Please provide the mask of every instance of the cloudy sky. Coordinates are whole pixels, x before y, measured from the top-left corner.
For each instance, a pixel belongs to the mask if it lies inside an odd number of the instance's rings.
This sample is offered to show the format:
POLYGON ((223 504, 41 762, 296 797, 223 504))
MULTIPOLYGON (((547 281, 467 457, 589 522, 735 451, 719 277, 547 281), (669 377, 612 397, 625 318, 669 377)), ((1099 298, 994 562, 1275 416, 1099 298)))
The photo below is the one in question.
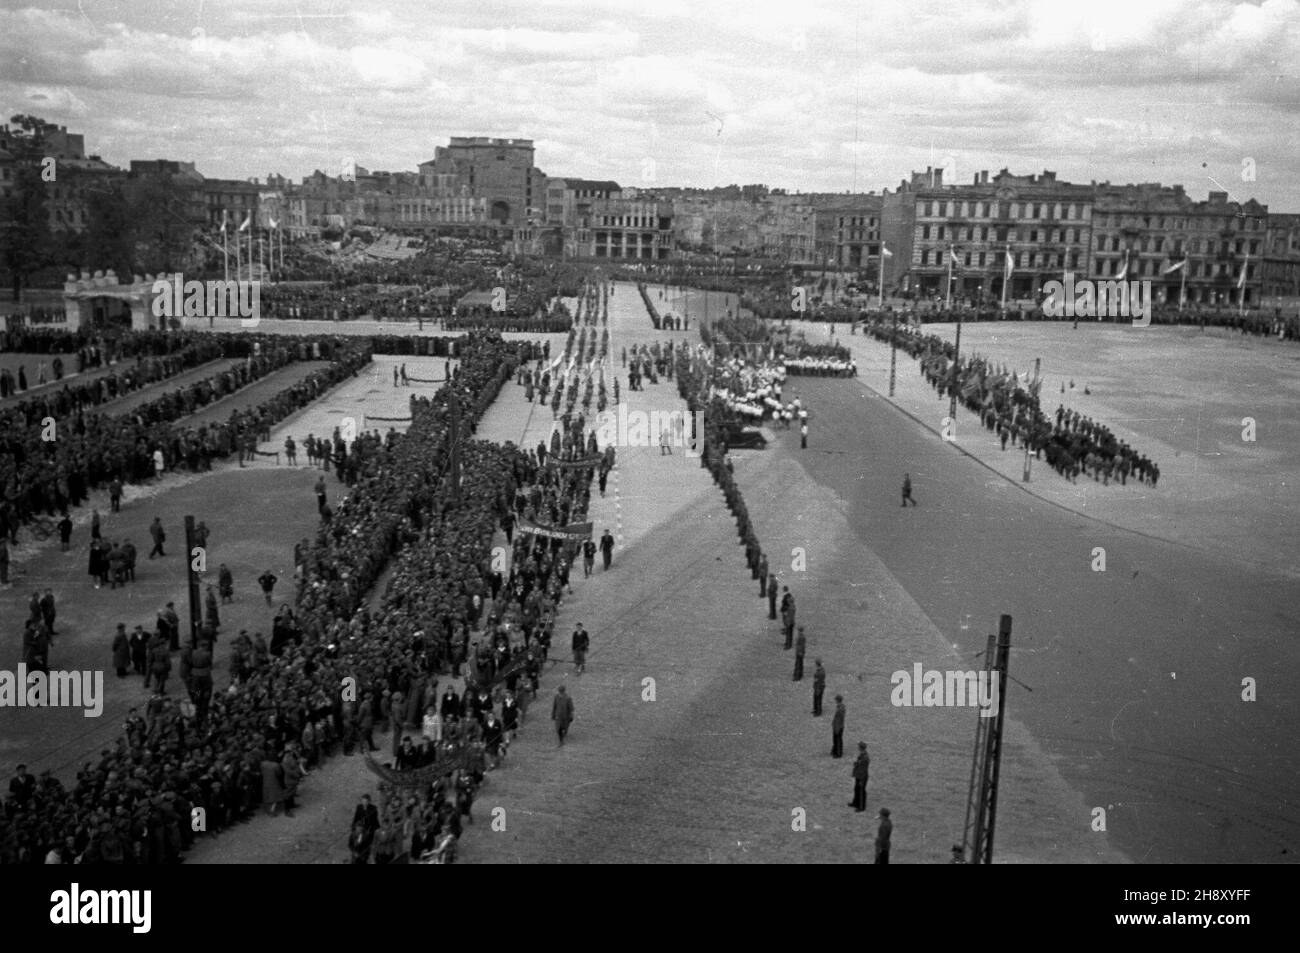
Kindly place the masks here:
POLYGON ((893 188, 909 170, 941 165, 965 182, 979 169, 1054 170, 1066 180, 1183 183, 1195 198, 1221 186, 1237 198, 1255 197, 1281 212, 1300 210, 1300 0, 1004 0, 527 0, 61 0, 49 3, 8 0, 0 15, 0 110, 34 114, 85 133, 88 149, 123 167, 133 158, 191 159, 208 176, 244 178, 279 173, 297 179, 317 168, 336 173, 347 157, 370 169, 411 170, 454 134, 529 137, 537 144, 536 162, 547 174, 610 178, 629 185, 706 185, 759 182, 802 192, 893 188))

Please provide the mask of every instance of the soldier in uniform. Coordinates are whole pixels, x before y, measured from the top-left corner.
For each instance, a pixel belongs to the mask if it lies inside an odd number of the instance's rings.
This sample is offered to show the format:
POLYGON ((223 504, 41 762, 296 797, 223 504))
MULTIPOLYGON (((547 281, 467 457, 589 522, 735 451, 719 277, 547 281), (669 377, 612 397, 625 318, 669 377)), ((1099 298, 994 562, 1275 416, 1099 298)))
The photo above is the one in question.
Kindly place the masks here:
POLYGON ((875 864, 888 864, 890 853, 890 840, 892 833, 892 822, 890 818, 890 810, 882 807, 879 813, 880 822, 875 843, 875 864))
POLYGON ((795 642, 795 658, 793 680, 798 681, 802 680, 807 641, 805 636, 804 627, 799 625, 797 638, 795 642))
POLYGON ((866 798, 870 760, 865 742, 859 742, 859 753, 853 766, 852 773, 854 780, 854 789, 853 800, 848 804, 858 812, 866 812, 866 798))
POLYGON ((783 590, 781 605, 781 610, 783 629, 785 640, 784 646, 785 650, 792 648, 796 611, 794 598, 787 585, 783 590))
POLYGON ((836 707, 832 721, 832 757, 839 758, 843 755, 843 736, 846 714, 846 710, 842 695, 835 695, 836 707))
POLYGON ((813 680, 813 715, 819 717, 822 713, 822 703, 826 680, 826 674, 821 658, 816 658, 813 680))

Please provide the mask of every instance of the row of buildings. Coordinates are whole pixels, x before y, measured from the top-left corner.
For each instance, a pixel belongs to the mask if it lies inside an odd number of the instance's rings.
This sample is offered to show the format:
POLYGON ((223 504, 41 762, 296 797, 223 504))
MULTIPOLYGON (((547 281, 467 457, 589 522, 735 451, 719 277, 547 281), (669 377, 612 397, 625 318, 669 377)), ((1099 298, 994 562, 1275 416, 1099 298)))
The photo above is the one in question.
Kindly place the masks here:
MULTIPOLYGON (((198 227, 252 221, 258 228, 281 227, 291 239, 363 224, 406 232, 495 236, 518 254, 661 263, 683 250, 762 258, 788 264, 851 270, 889 289, 961 297, 1001 297, 1030 298, 1067 270, 1081 278, 1151 280, 1158 300, 1238 304, 1264 306, 1300 296, 1300 215, 1271 213, 1255 200, 1236 201, 1220 190, 1196 201, 1180 185, 1064 182, 1049 170, 1036 175, 978 172, 970 182, 945 182, 944 169, 926 168, 880 194, 790 193, 756 184, 713 189, 634 189, 611 181, 549 176, 536 166, 533 140, 454 136, 413 172, 370 171, 349 161, 336 176, 317 171, 297 184, 277 175, 247 181, 205 178, 190 161, 134 160, 125 171, 85 153, 83 137, 47 125, 43 148, 57 161, 58 175, 46 193, 51 228, 81 230, 88 222, 88 196, 118 178, 164 177, 182 192, 186 217, 198 227)), ((0 196, 9 188, 18 158, 9 127, 0 127, 0 196)))
POLYGON ((126 180, 164 179, 175 194, 181 217, 197 228, 239 227, 247 220, 258 229, 282 228, 290 239, 315 237, 326 231, 366 225, 404 231, 501 238, 517 253, 585 258, 629 259, 642 262, 667 260, 674 245, 671 204, 645 199, 613 182, 549 176, 535 166, 532 140, 456 136, 413 172, 372 171, 348 162, 336 176, 317 171, 297 184, 279 175, 245 181, 206 177, 191 162, 167 159, 134 160, 123 170, 85 152, 84 137, 49 123, 40 130, 40 156, 33 156, 18 131, 0 125, 0 198, 6 198, 14 187, 17 167, 24 162, 54 161, 54 172, 43 185, 51 230, 81 231, 89 227, 93 195, 126 180))
POLYGON ((1158 302, 1200 304, 1245 302, 1248 306, 1292 305, 1300 294, 1300 215, 1272 213, 1255 200, 1233 201, 1225 191, 1210 192, 1205 200, 1195 200, 1179 185, 1064 182, 1049 170, 1035 175, 978 172, 970 182, 945 182, 942 168, 926 168, 880 194, 788 194, 752 186, 714 190, 667 190, 661 195, 674 201, 677 238, 683 246, 708 246, 727 253, 764 256, 803 266, 854 270, 872 284, 883 274, 885 287, 927 295, 984 298, 1001 298, 1005 280, 1009 299, 1038 297, 1044 284, 1071 270, 1078 278, 1150 280, 1158 302))

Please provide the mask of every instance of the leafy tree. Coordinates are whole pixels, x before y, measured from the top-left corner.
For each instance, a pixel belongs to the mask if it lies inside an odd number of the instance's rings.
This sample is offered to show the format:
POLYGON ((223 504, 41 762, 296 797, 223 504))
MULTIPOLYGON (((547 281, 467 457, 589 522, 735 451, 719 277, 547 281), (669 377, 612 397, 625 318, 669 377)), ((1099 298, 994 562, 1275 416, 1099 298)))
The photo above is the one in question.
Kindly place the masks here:
POLYGON ((8 146, 16 161, 14 177, 8 195, 0 199, 0 261, 10 277, 13 300, 20 301, 22 288, 31 274, 52 263, 53 242, 49 226, 46 199, 47 182, 43 181, 41 170, 45 152, 44 121, 36 117, 21 114, 11 117, 11 123, 18 128, 11 130, 8 146))
POLYGON ((125 232, 130 243, 131 258, 146 272, 173 272, 186 264, 192 252, 194 228, 187 216, 189 191, 175 176, 169 175, 145 176, 127 181, 123 187, 125 220, 129 225, 125 232))

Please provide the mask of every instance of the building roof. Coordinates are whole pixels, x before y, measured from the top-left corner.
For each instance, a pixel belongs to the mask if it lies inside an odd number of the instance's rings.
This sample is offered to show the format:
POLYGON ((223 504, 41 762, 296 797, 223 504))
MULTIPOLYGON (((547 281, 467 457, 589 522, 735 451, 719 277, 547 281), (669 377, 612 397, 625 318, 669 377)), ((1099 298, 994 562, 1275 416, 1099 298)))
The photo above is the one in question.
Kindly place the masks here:
POLYGON ((563 178, 567 188, 575 190, 602 191, 622 191, 617 182, 607 180, 590 180, 578 178, 563 178))

